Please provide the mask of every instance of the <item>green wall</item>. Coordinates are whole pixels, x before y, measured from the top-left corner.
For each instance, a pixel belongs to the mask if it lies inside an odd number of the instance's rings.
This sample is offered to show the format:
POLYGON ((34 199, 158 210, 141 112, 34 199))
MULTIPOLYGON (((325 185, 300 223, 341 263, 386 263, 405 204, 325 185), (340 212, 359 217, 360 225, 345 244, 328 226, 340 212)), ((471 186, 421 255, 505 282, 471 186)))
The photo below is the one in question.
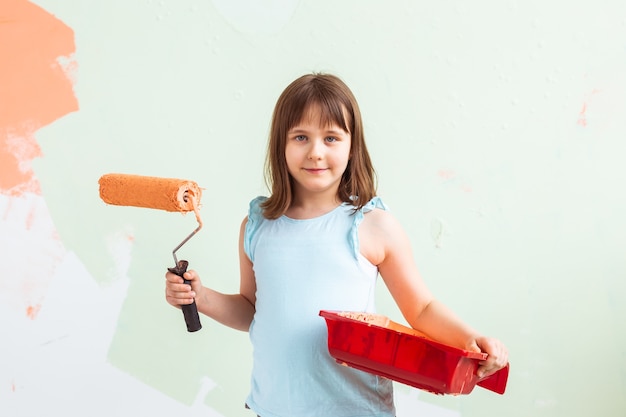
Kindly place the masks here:
MULTIPOLYGON (((172 265, 171 250, 196 227, 193 216, 105 205, 98 197, 98 177, 113 172, 193 179, 204 188, 202 213, 205 228, 180 251, 208 285, 225 292, 238 290, 237 236, 249 199, 266 192, 261 175, 271 110, 280 92, 293 78, 310 71, 331 71, 346 80, 361 104, 368 142, 379 177, 379 193, 408 230, 420 270, 436 295, 476 328, 503 340, 510 349, 511 373, 505 396, 479 389, 464 397, 440 397, 397 385, 398 416, 480 416, 621 417, 626 415, 626 239, 625 146, 626 126, 626 7, 622 1, 573 2, 461 1, 205 1, 39 0, 31 2, 73 31, 74 51, 57 59, 70 81, 78 106, 51 120, 25 120, 41 151, 37 156, 14 151, 28 135, 4 135, 6 152, 31 171, 37 189, 0 189, 0 251, 3 263, 0 331, 6 335, 0 366, 0 413, 10 415, 108 415, 115 412, 243 417, 251 363, 248 336, 205 320, 202 332, 187 334, 180 312, 168 306, 163 297, 165 268, 172 265), (6 269, 17 259, 25 271, 6 269)), ((0 9, 0 24, 10 43, 22 41, 41 29, 30 27, 28 33, 9 32, 13 10, 27 1, 9 0, 0 9)), ((381 283, 377 310, 401 321, 400 315, 381 283)), ((23 56, 37 54, 37 47, 24 43, 23 56)), ((7 109, 20 97, 0 97, 7 109)), ((53 29, 43 37, 51 39, 58 35, 53 29)))

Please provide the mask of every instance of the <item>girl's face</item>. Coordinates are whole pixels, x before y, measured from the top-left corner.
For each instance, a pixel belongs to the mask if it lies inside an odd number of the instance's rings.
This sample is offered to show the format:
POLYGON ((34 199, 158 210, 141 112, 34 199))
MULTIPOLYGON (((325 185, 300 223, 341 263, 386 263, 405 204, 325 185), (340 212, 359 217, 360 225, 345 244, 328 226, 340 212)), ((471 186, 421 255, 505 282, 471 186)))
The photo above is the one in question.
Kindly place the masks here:
POLYGON ((335 199, 342 176, 350 160, 351 134, 339 126, 333 123, 323 125, 319 106, 313 105, 305 112, 303 119, 288 131, 285 152, 286 161, 288 170, 294 181, 294 188, 295 198, 299 199, 309 196, 326 196, 335 199))

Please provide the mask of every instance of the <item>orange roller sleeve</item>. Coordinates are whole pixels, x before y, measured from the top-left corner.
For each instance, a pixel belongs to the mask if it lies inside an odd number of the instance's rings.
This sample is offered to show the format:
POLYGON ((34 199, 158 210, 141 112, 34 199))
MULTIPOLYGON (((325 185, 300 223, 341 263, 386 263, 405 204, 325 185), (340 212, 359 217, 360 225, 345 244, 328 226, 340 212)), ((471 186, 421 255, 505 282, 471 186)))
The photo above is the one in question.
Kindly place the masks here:
POLYGON ((131 206, 158 209, 174 212, 196 211, 199 205, 202 191, 194 181, 125 174, 105 174, 99 180, 100 196, 104 203, 121 206, 131 206))

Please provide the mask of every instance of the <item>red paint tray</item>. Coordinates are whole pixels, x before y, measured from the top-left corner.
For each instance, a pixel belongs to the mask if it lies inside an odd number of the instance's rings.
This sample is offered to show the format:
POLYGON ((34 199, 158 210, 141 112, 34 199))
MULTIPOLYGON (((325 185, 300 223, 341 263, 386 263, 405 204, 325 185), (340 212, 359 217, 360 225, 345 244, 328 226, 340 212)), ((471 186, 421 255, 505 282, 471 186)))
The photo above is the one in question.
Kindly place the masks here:
POLYGON ((383 315, 355 312, 344 312, 321 310, 319 315, 325 318, 328 330, 328 347, 330 355, 339 363, 364 371, 386 377, 398 382, 437 394, 449 394, 454 395, 469 394, 476 385, 500 394, 504 394, 509 372, 509 365, 489 377, 479 378, 476 374, 478 363, 486 358, 488 354, 467 351, 436 342, 415 330, 392 321, 383 315))

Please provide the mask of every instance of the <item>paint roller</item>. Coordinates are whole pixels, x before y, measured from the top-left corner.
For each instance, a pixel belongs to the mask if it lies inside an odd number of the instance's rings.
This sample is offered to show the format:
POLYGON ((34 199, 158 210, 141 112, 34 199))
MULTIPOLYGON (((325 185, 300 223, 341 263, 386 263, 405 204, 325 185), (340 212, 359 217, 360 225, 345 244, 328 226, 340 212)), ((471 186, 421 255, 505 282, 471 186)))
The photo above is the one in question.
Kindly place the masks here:
MULTIPOLYGON (((188 264, 187 260, 177 260, 176 252, 203 227, 199 212, 199 205, 202 191, 194 181, 124 174, 105 174, 99 180, 100 197, 107 204, 122 206, 130 206, 157 209, 173 212, 185 212, 194 211, 199 226, 171 251, 176 266, 167 270, 181 277, 187 270, 188 264)), ((195 301, 191 304, 181 306, 188 331, 193 332, 200 330, 201 325, 195 301)), ((191 282, 183 278, 186 285, 191 282)))

